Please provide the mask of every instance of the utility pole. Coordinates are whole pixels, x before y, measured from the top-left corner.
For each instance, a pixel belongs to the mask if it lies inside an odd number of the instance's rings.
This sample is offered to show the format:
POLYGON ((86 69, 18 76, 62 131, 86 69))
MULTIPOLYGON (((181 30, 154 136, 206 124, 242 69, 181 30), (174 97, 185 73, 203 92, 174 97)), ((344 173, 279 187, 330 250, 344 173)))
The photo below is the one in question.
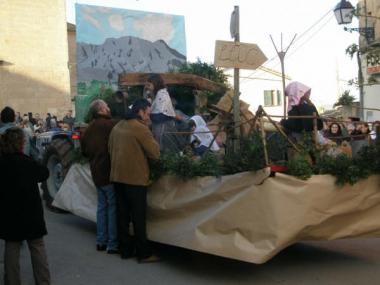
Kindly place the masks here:
POLYGON ((289 45, 284 52, 283 47, 283 41, 282 32, 281 35, 281 51, 278 51, 278 50, 275 44, 271 35, 270 36, 271 40, 276 51, 280 60, 281 65, 282 79, 283 99, 284 111, 283 109, 284 115, 283 114, 284 119, 286 119, 287 111, 287 107, 285 89, 285 72, 284 63, 286 54, 290 47, 293 43, 297 35, 296 33, 289 45))
MULTIPOLYGON (((240 99, 239 101, 240 93, 239 87, 240 79, 239 81, 240 73, 239 68, 234 68, 234 88, 233 107, 234 129, 234 134, 233 149, 236 154, 240 149, 240 99)), ((239 24, 240 26, 239 19, 240 18, 239 11, 239 6, 234 6, 234 11, 232 12, 230 26, 231 37, 233 37, 236 45, 238 45, 240 41, 240 29, 239 24)))
POLYGON ((359 112, 359 116, 361 120, 364 120, 364 80, 362 68, 362 64, 361 55, 359 51, 356 54, 357 58, 358 68, 358 74, 359 98, 361 110, 360 108, 359 112))
MULTIPOLYGON (((358 70, 359 92, 360 107, 359 116, 361 120, 364 120, 364 92, 365 92, 363 84, 364 84, 364 78, 363 74, 362 65, 361 55, 359 51, 357 52, 358 70)), ((365 0, 364 0, 365 24, 366 29, 368 26, 367 5, 367 1, 365 0)), ((366 45, 369 46, 370 42, 368 38, 366 33, 365 35, 366 45)))

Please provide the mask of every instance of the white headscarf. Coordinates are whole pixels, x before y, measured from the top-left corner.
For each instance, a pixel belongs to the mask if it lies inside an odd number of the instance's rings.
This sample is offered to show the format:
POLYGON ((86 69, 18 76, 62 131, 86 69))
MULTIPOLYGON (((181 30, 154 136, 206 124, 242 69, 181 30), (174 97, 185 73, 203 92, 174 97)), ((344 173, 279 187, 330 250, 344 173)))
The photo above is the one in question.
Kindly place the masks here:
POLYGON ((210 149, 213 151, 217 151, 220 149, 216 142, 215 141, 213 136, 206 124, 206 123, 202 117, 198 115, 196 115, 192 117, 191 116, 190 120, 193 120, 196 126, 194 132, 191 137, 191 141, 195 140, 196 139, 200 141, 200 145, 203 145, 207 147, 213 142, 210 149))
POLYGON ((302 83, 295 81, 288 84, 285 90, 285 92, 288 97, 288 112, 294 107, 292 106, 296 106, 299 104, 300 100, 307 92, 311 90, 311 88, 307 86, 302 83))
POLYGON ((154 114, 160 114, 160 113, 170 117, 175 117, 176 115, 173 107, 172 102, 166 88, 163 88, 158 91, 153 101, 151 113, 154 114))

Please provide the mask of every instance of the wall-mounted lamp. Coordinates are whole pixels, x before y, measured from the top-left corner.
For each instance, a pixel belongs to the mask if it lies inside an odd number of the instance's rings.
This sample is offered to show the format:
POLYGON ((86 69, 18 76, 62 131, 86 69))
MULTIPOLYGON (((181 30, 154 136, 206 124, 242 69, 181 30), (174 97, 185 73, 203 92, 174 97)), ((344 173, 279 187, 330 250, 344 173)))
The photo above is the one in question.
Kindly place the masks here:
MULTIPOLYGON (((348 1, 344 0, 342 0, 335 6, 334 11, 334 13, 337 21, 339 25, 342 25, 351 24, 355 9, 352 4, 348 1)), ((349 32, 356 31, 360 33, 360 35, 364 36, 368 43, 374 41, 374 29, 373 27, 369 27, 349 28, 345 27, 344 30, 349 32)), ((365 18, 368 15, 364 15, 365 18)), ((363 15, 358 15, 361 16, 363 15)))

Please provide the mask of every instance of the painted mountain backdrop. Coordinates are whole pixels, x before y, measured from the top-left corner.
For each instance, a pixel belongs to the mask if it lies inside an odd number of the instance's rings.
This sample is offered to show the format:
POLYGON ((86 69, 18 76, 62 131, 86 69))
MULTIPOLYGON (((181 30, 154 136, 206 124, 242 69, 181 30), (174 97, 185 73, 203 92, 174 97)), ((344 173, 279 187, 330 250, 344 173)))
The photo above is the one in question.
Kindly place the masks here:
POLYGON ((109 38, 101 45, 82 43, 77 43, 77 58, 78 82, 84 82, 94 80, 116 82, 118 78, 118 74, 125 72, 165 72, 177 68, 186 61, 186 57, 177 51, 171 48, 162 40, 153 42, 135 37, 131 36, 127 36, 116 39, 114 38, 109 38))
POLYGON ((154 73, 167 72, 178 67, 186 61, 186 50, 185 21, 184 16, 108 7, 82 4, 76 4, 76 24, 77 80, 77 93, 75 100, 76 119, 82 122, 88 111, 88 107, 92 100, 100 94, 103 87, 117 89, 118 74, 126 72, 139 72, 154 73))

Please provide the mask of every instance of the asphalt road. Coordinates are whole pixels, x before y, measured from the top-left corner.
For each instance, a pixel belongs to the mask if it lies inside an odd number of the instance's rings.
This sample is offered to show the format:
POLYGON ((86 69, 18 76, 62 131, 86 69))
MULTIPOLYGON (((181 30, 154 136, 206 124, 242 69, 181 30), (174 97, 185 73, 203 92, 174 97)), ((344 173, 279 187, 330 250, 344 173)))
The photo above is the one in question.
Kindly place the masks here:
MULTIPOLYGON (((149 264, 138 264, 135 259, 122 260, 116 255, 109 255, 95 250, 95 224, 70 214, 58 214, 45 211, 49 234, 45 239, 48 253, 51 272, 54 285, 94 285, 103 284, 108 285, 131 284, 254 284, 314 285, 315 284, 376 285, 380 284, 380 239, 364 239, 300 243, 287 248, 267 263, 258 265, 218 257, 164 245, 155 244, 156 251, 162 258, 162 262, 149 264)), ((34 285, 28 250, 25 245, 22 251, 21 262, 23 285, 34 285)), ((1 285, 3 272, 3 242, 0 240, 0 263, 1 285)))

